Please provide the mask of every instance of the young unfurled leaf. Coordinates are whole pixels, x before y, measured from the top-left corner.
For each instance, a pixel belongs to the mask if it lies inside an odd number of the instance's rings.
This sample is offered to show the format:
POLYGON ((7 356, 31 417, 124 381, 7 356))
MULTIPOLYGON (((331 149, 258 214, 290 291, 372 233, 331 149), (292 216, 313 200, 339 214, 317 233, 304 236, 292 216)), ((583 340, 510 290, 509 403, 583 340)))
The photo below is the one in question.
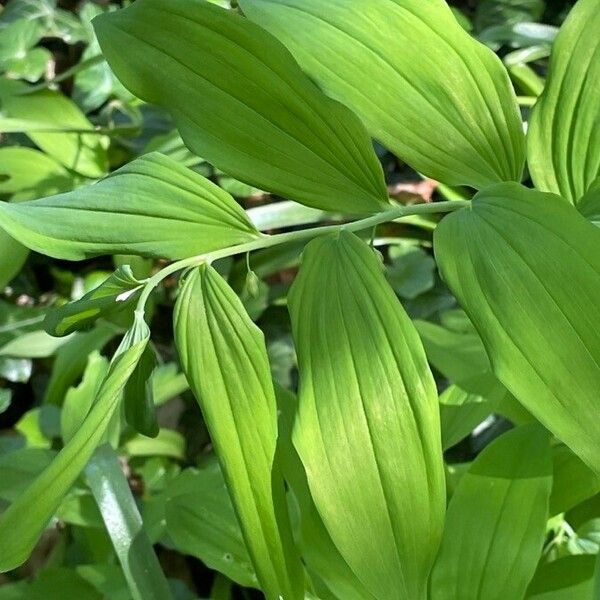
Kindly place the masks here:
POLYGON ((552 470, 548 435, 543 428, 537 424, 523 426, 507 432, 483 450, 460 480, 448 507, 442 544, 431 578, 431 600, 502 600, 522 598, 536 568, 542 547, 548 515, 548 502, 552 481, 552 470))
POLYGON ((26 490, 0 517, 0 573, 16 568, 27 559, 48 522, 59 506, 61 501, 81 472, 97 446, 102 440, 113 415, 118 407, 124 386, 140 358, 148 342, 150 331, 142 320, 137 320, 123 339, 111 363, 107 374, 98 391, 94 405, 78 430, 53 461, 33 482, 26 490))
POLYGON ((473 39, 458 23, 446 3, 442 0, 238 0, 247 16, 283 41, 304 69, 333 97, 345 103, 359 115, 372 135, 414 168, 428 176, 450 185, 466 184, 478 187, 503 180, 520 180, 525 156, 525 145, 521 121, 508 75, 497 56, 473 39))
POLYGON ((128 8, 94 18, 95 29, 107 60, 121 81, 140 98, 166 107, 173 115, 182 137, 189 148, 235 178, 255 186, 319 208, 354 213, 376 212, 387 205, 387 194, 381 169, 363 125, 348 109, 322 94, 312 81, 302 72, 285 47, 265 31, 240 16, 200 0, 171 0, 167 6, 162 0, 139 0, 128 8))
POLYGON ((528 131, 528 164, 533 180, 539 189, 560 194, 576 204, 600 174, 600 103, 597 98, 600 85, 600 4, 597 0, 579 0, 564 22, 553 46, 546 86, 533 110, 528 131))
POLYGON ((294 547, 286 511, 282 477, 273 467, 277 436, 277 411, 263 334, 251 321, 236 294, 212 267, 204 265, 188 274, 175 307, 175 337, 183 368, 201 408, 222 468, 260 586, 269 600, 303 598, 303 571, 294 547))
POLYGON ((117 311, 131 305, 133 300, 138 296, 144 282, 135 278, 128 264, 120 267, 99 286, 86 294, 78 300, 49 311, 45 317, 44 325, 47 332, 55 336, 62 336, 91 324, 98 318, 117 311))
POLYGON ((52 257, 75 260, 102 254, 133 254, 177 259, 253 240, 259 235, 242 210, 232 197, 207 179, 167 157, 154 153, 134 160, 98 183, 65 194, 18 204, 0 202, 0 225, 11 235, 30 248, 52 257))
POLYGON ((339 235, 323 237, 311 242, 304 251, 302 266, 288 298, 300 371, 299 406, 293 440, 306 471, 315 505, 334 544, 365 588, 377 598, 408 598, 420 600, 426 597, 427 581, 441 535, 445 501, 444 479, 436 389, 419 337, 384 276, 379 259, 358 237, 343 231, 339 235))
POLYGON ((471 207, 444 218, 436 230, 434 242, 437 259, 442 275, 481 335, 496 376, 527 409, 596 471, 600 471, 600 422, 598 418, 598 391, 600 387, 600 306, 597 301, 600 296, 600 231, 588 222, 565 200, 555 195, 528 190, 517 184, 506 183, 491 187, 476 195, 471 207))

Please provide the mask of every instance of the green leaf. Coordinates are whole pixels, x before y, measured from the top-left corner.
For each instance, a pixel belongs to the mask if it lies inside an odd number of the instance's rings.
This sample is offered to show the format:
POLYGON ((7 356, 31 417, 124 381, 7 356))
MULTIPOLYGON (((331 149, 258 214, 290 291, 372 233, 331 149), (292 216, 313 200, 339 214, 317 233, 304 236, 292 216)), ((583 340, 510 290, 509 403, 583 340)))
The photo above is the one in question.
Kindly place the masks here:
POLYGON ((435 264, 431 256, 422 249, 416 246, 397 245, 389 248, 389 256, 391 263, 387 268, 387 277, 393 289, 403 298, 413 299, 434 287, 435 279, 435 264))
POLYGON ((591 186, 584 196, 582 197, 577 206, 579 212, 583 215, 595 225, 600 227, 600 178, 597 178, 591 186))
POLYGON ((528 164, 535 186, 544 191, 556 192, 576 204, 596 178, 600 176, 600 104, 597 99, 600 86, 600 5, 598 0, 579 0, 562 26, 553 47, 546 86, 533 110, 528 131, 528 164))
POLYGON ((92 130, 93 126, 76 105, 68 98, 57 92, 45 90, 31 94, 21 94, 27 88, 23 86, 11 86, 8 93, 0 93, 1 109, 4 117, 24 121, 24 125, 30 122, 35 129, 36 123, 58 131, 29 131, 28 135, 38 147, 65 167, 87 177, 94 178, 103 176, 109 168, 103 137, 94 133, 61 133, 60 129, 92 130))
POLYGON ((541 565, 536 572, 527 590, 526 600, 588 600, 592 599, 594 567, 597 559, 593 556, 566 556, 541 565))
POLYGON ((30 251, 1 229, 0 228, 0 289, 4 289, 20 271, 24 264, 30 251))
POLYGON ((167 7, 162 0, 140 0, 126 9, 96 17, 94 23, 99 42, 109 63, 121 81, 138 97, 167 108, 173 115, 182 137, 189 148, 238 180, 315 207, 353 213, 367 213, 379 211, 387 205, 387 194, 381 169, 363 125, 348 109, 324 96, 300 69, 284 46, 266 32, 237 15, 200 0, 172 0, 167 7))
POLYGON ((436 389, 419 337, 382 272, 382 265, 374 252, 355 235, 342 230, 339 235, 323 237, 311 242, 304 251, 302 266, 288 298, 300 373, 299 407, 293 439, 304 466, 314 502, 333 543, 366 589, 376 597, 421 599, 426 597, 427 581, 442 531, 445 495, 436 389))
POLYGON ((138 600, 172 600, 172 595, 153 548, 143 527, 142 519, 128 483, 119 463, 117 456, 109 445, 105 444, 95 451, 85 470, 86 477, 99 508, 121 565, 133 599, 138 600))
POLYGON ((584 501, 600 492, 600 476, 593 471, 576 455, 563 444, 552 447, 553 469, 553 486, 550 501, 550 515, 553 516, 567 511, 584 501))
POLYGON ((44 326, 47 332, 54 336, 62 336, 90 325, 98 318, 121 310, 132 305, 132 301, 138 297, 144 282, 136 279, 129 265, 121 266, 101 284, 78 300, 49 311, 46 316, 44 326))
POLYGON ((143 321, 135 323, 131 330, 126 334, 113 359, 106 377, 99 388, 95 403, 83 424, 50 465, 37 477, 25 491, 0 517, 0 539, 4 540, 0 548, 0 572, 12 570, 24 562, 32 551, 47 523, 59 506, 61 501, 81 472, 97 446, 102 440, 113 415, 118 407, 124 385, 134 369, 149 339, 149 330, 143 321))
POLYGON ((479 332, 491 361, 495 375, 530 412, 595 470, 600 472, 600 423, 597 418, 598 394, 600 387, 600 307, 596 301, 600 294, 600 231, 588 222, 565 200, 557 196, 529 190, 517 184, 506 183, 490 187, 476 196, 471 207, 444 218, 436 230, 434 238, 436 257, 442 275, 479 332))
POLYGON ((158 432, 152 439, 144 435, 136 435, 124 444, 123 449, 129 456, 166 456, 178 460, 183 460, 185 456, 185 452, 186 440, 181 434, 174 430, 162 428, 158 432))
POLYGON ((37 150, 25 147, 12 146, 0 148, 0 175, 9 177, 5 180, 0 182, 0 194, 14 194, 13 199, 21 200, 26 199, 32 199, 69 190, 73 185, 73 176, 59 163, 46 154, 37 150))
POLYGON ((443 540, 431 579, 431 600, 502 600, 523 598, 527 586, 533 575, 541 553, 548 513, 548 502, 552 481, 552 472, 548 434, 536 423, 511 430, 498 438, 483 450, 460 480, 448 507, 443 540))
POLYGON ((240 5, 248 17, 274 34, 289 48, 304 70, 319 83, 328 94, 345 103, 359 115, 372 135, 413 168, 430 177, 449 185, 465 184, 477 187, 504 180, 520 180, 524 162, 525 148, 522 126, 514 94, 507 73, 497 56, 472 38, 461 26, 443 0, 335 0, 325 3, 320 0, 239 0, 240 5))
POLYGON ((8 356, 16 358, 43 358, 51 356, 71 339, 70 337, 58 338, 53 337, 44 331, 39 330, 23 334, 19 337, 12 340, 0 347, 0 357, 4 356, 8 356))
POLYGON ((247 315, 239 298, 212 267, 204 265, 188 274, 175 307, 175 338, 184 371, 201 408, 224 474, 260 586, 269 600, 279 598, 303 598, 303 577, 302 568, 294 547, 286 511, 282 476, 273 468, 277 436, 277 418, 275 398, 263 336, 247 315))
POLYGON ((216 462, 200 470, 192 470, 188 469, 169 484, 168 497, 165 508, 166 525, 168 534, 179 551, 197 557, 210 568, 222 573, 240 585, 246 587, 257 587, 258 581, 254 572, 230 498, 228 494, 223 475, 216 462))
POLYGON ((259 235, 233 198, 205 178, 160 154, 150 154, 135 160, 98 183, 69 193, 33 201, 14 204, 0 203, 1 226, 18 240, 32 249, 56 258, 78 260, 101 254, 129 254, 153 256, 177 259, 253 240, 259 235), (127 194, 127 202, 123 201, 123 194, 127 194))

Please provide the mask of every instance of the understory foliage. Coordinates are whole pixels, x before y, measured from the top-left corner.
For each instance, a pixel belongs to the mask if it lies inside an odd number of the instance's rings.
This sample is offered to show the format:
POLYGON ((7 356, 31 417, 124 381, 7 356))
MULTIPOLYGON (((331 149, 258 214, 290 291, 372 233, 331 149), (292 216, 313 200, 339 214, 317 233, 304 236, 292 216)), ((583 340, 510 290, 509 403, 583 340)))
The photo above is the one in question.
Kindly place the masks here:
POLYGON ((136 0, 123 6, 86 0, 74 6, 49 0, 10 0, 0 15, 0 414, 0 598, 154 599, 385 600, 599 600, 600 585, 600 312, 600 0, 545 4, 542 0, 484 0, 450 7, 444 0, 289 0, 136 0))

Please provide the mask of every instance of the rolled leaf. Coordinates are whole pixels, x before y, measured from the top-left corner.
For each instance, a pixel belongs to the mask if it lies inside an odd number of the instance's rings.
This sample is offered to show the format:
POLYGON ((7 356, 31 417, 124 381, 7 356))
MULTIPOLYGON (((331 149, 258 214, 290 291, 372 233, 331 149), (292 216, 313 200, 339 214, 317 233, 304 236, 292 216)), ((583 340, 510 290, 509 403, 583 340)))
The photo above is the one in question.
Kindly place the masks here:
POLYGON ((184 141, 191 150, 239 180, 314 207, 356 213, 377 212, 388 202, 383 174, 363 125, 348 109, 323 95, 315 85, 300 69, 285 47, 269 34, 242 17, 201 0, 173 0, 167 5, 161 0, 139 0, 126 9, 96 17, 94 24, 99 41, 110 65, 124 85, 140 98, 165 107, 172 113, 184 141))
POLYGON ((175 338, 184 371, 201 408, 225 477, 247 547, 261 588, 269 600, 303 598, 303 574, 301 564, 295 550, 285 506, 283 479, 273 470, 277 436, 277 410, 263 334, 250 320, 239 298, 212 267, 204 265, 188 274, 175 307, 175 338))
POLYGON ((238 0, 246 15, 279 38, 291 51, 302 67, 328 94, 346 104, 359 115, 372 135, 415 169, 430 177, 450 185, 464 184, 479 187, 499 181, 520 180, 525 156, 525 144, 520 116, 507 72, 493 52, 472 38, 460 25, 443 0, 276 0, 238 0))
POLYGON ((56 258, 76 260, 103 254, 132 254, 177 259, 253 240, 260 235, 232 197, 207 179, 163 155, 157 153, 146 155, 133 161, 96 184, 67 193, 29 202, 13 203, 0 203, 0 224, 8 233, 31 249, 56 258))
POLYGON ((504 434, 483 450, 460 480, 448 507, 443 540, 431 579, 431 600, 502 600, 522 598, 540 558, 548 515, 548 502, 552 481, 552 470, 548 435, 543 428, 536 424, 519 427, 504 434))
POLYGON ((98 391, 93 407, 78 430, 53 461, 30 485, 26 490, 0 517, 0 572, 12 570, 24 562, 32 551, 48 522, 102 440, 113 415, 118 407, 123 388, 141 356, 148 341, 150 331, 141 319, 136 322, 123 339, 112 361, 107 374, 98 391))
POLYGON ((342 231, 339 235, 323 237, 310 243, 304 252, 302 266, 288 298, 300 370, 299 410, 292 438, 304 465, 313 500, 333 543, 366 589, 377 598, 410 598, 416 600, 426 598, 427 580, 442 533, 445 493, 436 388, 419 337, 382 272, 381 263, 369 247, 353 234, 342 231))
POLYGON ((434 238, 435 251, 441 274, 481 335, 496 376, 527 409, 596 471, 600 471, 600 422, 598 418, 598 391, 600 387, 600 307, 597 300, 600 295, 600 232, 561 197, 529 190, 517 184, 506 183, 490 187, 476 196, 471 207, 444 218, 436 230, 434 238))
POLYGON ((138 297, 144 282, 136 279, 129 265, 124 265, 118 269, 101 284, 78 300, 49 311, 45 317, 44 325, 47 332, 55 336, 63 336, 92 323, 99 317, 132 305, 132 300, 138 297))
POLYGON ((533 110, 528 131, 528 164, 535 186, 542 190, 558 193, 576 204, 600 174, 600 34, 600 0, 579 0, 563 24, 553 46, 546 85, 544 90, 533 110))

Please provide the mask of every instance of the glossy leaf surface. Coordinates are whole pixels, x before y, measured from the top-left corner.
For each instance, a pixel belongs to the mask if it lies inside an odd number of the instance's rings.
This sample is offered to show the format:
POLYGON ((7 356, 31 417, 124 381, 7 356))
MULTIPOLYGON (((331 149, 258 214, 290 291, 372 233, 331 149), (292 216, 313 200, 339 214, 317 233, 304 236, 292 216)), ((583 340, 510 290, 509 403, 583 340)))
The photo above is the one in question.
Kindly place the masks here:
POLYGON ((381 170, 364 127, 348 109, 323 95, 300 69, 284 46, 266 32, 241 17, 202 0, 173 0, 166 6, 162 0, 141 0, 124 10, 95 18, 94 22, 99 41, 112 68, 123 83, 140 98, 167 107, 173 115, 183 139, 192 150, 235 178, 315 207, 357 213, 375 212, 388 202, 381 170))
POLYGON ((584 219, 566 200, 554 195, 528 190, 516 184, 501 184, 489 188, 475 197, 471 207, 444 218, 436 230, 434 241, 436 256, 442 275, 481 335, 496 376, 527 409, 596 471, 600 471, 600 423, 597 418, 600 383, 600 311, 597 300, 600 295, 600 231, 584 219))
POLYGON ((275 398, 263 334, 251 321, 237 295, 212 267, 204 265, 191 272, 186 279, 175 308, 175 339, 190 386, 200 405, 221 465, 242 530, 245 542, 261 587, 269 599, 303 597, 302 568, 294 549, 284 504, 283 481, 273 470, 277 433, 277 419, 275 398))
POLYGON ((600 3, 596 0, 579 0, 573 8, 562 26, 553 47, 546 86, 532 113, 528 134, 528 162, 533 180, 539 189, 560 194, 576 204, 600 173, 600 103, 598 99, 600 84, 600 3))
POLYGON ((0 203, 0 225, 11 235, 30 248, 53 257, 74 260, 102 254, 136 254, 177 259, 252 240, 259 235, 247 219, 243 211, 231 196, 206 179, 165 156, 155 153, 135 160, 98 183, 66 194, 17 204, 0 203), (123 194, 127 194, 127 202, 123 201, 123 194))
POLYGON ((449 505, 441 548, 431 578, 431 600, 500 600, 523 598, 526 588, 534 573, 542 547, 548 515, 548 501, 552 481, 549 436, 538 424, 524 426, 505 433, 484 449, 460 480, 449 505))
POLYGON ((419 337, 384 276, 380 262, 372 250, 353 234, 341 231, 340 235, 323 237, 310 243, 304 252, 301 270, 289 294, 289 304, 300 369, 299 407, 293 440, 303 463, 314 502, 335 545, 366 589, 377 598, 425 598, 428 576, 441 534, 445 499, 436 390, 419 337))
POLYGON ((451 185, 466 184, 478 187, 504 180, 520 180, 524 161, 525 147, 521 122, 507 73, 498 58, 487 48, 475 41, 459 24, 443 0, 335 0, 325 3, 320 0, 240 0, 240 5, 248 17, 281 39, 305 70, 333 97, 345 103, 359 115, 372 135, 415 169, 430 177, 451 185))

